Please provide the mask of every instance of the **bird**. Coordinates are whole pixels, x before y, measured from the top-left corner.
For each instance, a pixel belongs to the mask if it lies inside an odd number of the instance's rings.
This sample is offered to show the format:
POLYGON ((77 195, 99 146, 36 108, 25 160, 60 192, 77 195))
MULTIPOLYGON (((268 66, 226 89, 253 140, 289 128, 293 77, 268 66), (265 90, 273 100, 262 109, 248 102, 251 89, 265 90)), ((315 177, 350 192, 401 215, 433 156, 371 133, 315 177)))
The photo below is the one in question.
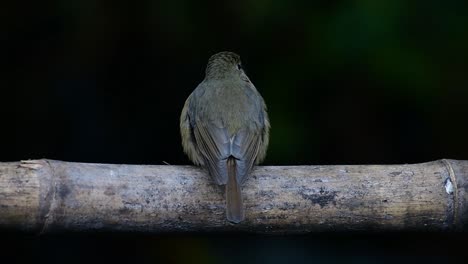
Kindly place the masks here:
POLYGON ((252 171, 253 167, 264 160, 268 148, 270 125, 266 105, 264 100, 244 71, 241 63, 240 56, 233 52, 224 51, 212 55, 208 61, 203 81, 196 87, 186 100, 180 116, 180 128, 183 150, 194 164, 204 167, 216 184, 225 186, 226 212, 226 219, 230 222, 237 224, 245 219, 245 213, 241 191, 241 186, 252 171))

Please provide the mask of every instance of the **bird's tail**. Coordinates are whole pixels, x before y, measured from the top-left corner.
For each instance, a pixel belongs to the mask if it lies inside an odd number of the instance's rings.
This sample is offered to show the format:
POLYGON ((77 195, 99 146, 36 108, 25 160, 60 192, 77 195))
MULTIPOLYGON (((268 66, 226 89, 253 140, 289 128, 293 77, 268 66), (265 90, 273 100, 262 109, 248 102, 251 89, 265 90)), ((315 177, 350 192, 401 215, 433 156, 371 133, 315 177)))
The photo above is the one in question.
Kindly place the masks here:
POLYGON ((237 223, 241 222, 245 218, 242 198, 240 184, 237 180, 236 159, 233 157, 228 157, 227 162, 228 180, 226 186, 226 217, 230 222, 237 223))

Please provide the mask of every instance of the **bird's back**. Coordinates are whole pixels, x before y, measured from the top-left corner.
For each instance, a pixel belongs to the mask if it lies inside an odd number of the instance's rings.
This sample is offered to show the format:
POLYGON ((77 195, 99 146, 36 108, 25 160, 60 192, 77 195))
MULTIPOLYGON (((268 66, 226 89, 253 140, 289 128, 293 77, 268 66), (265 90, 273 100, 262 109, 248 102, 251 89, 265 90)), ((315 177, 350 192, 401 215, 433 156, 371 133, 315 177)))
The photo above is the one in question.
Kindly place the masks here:
POLYGON ((256 90, 252 88, 250 83, 227 82, 215 81, 203 82, 198 89, 201 89, 202 94, 197 105, 196 117, 196 121, 202 121, 209 122, 218 127, 226 128, 230 137, 234 136, 239 130, 244 129, 255 131, 261 128, 263 115, 262 110, 263 101, 256 90))
POLYGON ((192 127, 194 132, 196 148, 200 150, 205 159, 204 163, 212 176, 218 184, 225 184, 227 180, 226 160, 231 156, 237 159, 237 174, 239 182, 243 182, 258 159, 258 153, 263 159, 268 141, 266 133, 268 129, 268 121, 263 100, 252 84, 245 82, 234 82, 213 80, 209 81, 204 80, 194 91, 190 102, 193 106, 192 119, 192 127))

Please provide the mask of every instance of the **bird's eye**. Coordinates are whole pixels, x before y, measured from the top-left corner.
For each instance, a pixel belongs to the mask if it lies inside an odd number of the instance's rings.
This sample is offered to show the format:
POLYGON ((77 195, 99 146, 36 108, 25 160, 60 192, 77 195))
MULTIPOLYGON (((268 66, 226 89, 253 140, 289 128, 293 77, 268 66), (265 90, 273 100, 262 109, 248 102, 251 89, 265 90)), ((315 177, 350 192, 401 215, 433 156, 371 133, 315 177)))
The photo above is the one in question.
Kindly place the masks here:
POLYGON ((239 70, 243 69, 242 68, 241 64, 237 64, 238 71, 239 70))

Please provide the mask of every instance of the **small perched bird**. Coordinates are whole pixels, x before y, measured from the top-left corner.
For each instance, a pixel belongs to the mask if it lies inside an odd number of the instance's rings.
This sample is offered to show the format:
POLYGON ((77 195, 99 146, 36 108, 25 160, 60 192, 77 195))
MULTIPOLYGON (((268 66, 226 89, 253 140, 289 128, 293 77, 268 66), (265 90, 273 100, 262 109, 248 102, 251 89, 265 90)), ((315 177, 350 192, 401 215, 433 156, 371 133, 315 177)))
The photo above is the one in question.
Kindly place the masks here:
POLYGON ((206 168, 217 185, 225 185, 226 201, 226 218, 233 223, 240 223, 245 217, 241 191, 241 185, 250 173, 254 165, 262 161, 265 157, 269 139, 269 130, 270 126, 265 103, 263 99, 243 70, 239 55, 232 52, 220 52, 210 57, 206 70, 205 78, 190 95, 186 101, 181 114, 180 125, 183 149, 191 161, 206 168))

